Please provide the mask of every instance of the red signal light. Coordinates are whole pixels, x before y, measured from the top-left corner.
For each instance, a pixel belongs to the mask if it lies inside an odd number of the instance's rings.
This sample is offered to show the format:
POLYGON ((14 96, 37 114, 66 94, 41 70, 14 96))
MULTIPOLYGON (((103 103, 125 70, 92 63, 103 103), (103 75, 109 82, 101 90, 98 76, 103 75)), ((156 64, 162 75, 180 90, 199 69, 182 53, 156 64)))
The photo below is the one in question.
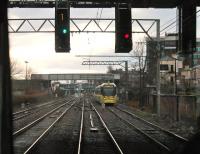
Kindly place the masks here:
POLYGON ((123 37, 126 39, 129 39, 130 35, 127 33, 125 33, 123 37))

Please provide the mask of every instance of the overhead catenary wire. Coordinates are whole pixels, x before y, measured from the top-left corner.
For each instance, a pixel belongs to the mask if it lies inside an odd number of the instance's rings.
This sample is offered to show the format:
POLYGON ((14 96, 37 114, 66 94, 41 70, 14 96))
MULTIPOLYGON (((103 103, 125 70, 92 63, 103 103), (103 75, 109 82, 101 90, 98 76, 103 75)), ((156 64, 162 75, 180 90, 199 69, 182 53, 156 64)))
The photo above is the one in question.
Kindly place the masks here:
MULTIPOLYGON (((177 25, 176 22, 177 23, 177 19, 178 15, 175 15, 177 16, 167 21, 162 25, 161 24, 161 28, 162 28, 160 31, 161 35, 164 33, 166 33, 166 31, 164 30, 168 29, 168 31, 172 29, 177 26, 177 25), (167 22, 168 24, 170 21, 170 24, 167 25, 167 22), (163 26, 165 25, 166 25, 168 26, 164 26, 166 27, 163 26), (176 25, 173 25, 175 24, 176 24, 176 25), (163 27, 164 27, 163 29, 162 26, 163 27), (171 27, 172 26, 174 27, 171 27)), ((200 10, 197 10, 195 14, 198 14, 196 13, 200 12, 200 10)), ((189 19, 186 18, 183 22, 187 21, 189 19)), ((155 32, 154 30, 151 34, 155 32)), ((190 18, 191 18, 191 16, 187 17, 190 18)), ((199 17, 198 15, 197 18, 199 17)))
MULTIPOLYGON (((103 10, 103 8, 101 8, 101 10, 99 18, 100 19, 101 19, 102 14, 103 10)), ((100 22, 100 20, 99 20, 98 25, 100 22)))
MULTIPOLYGON (((163 31, 167 29, 167 27, 168 29, 169 27, 168 31, 172 29, 178 25, 174 25, 176 22, 177 20, 171 23, 160 31, 163 35, 163 31), (175 26, 171 27, 173 25, 175 26), (171 28, 169 28, 170 26, 171 28)), ((196 11, 196 13, 190 16, 189 16, 183 20, 183 24, 193 16, 196 15, 199 11, 200 13, 200 10, 196 11)), ((198 14, 197 19, 199 16, 198 14)), ((164 33, 165 33, 165 32, 164 31, 164 33)))
MULTIPOLYGON (((200 17, 200 13, 197 17, 198 19, 200 17)), ((196 13, 200 12, 200 10, 199 10, 195 13, 198 14, 196 13)), ((173 32, 173 33, 177 31, 176 30, 174 31, 173 32)), ((174 28, 174 27, 173 26, 173 28, 174 28)), ((172 29, 172 28, 171 27, 171 29, 172 29)))
MULTIPOLYGON (((197 14, 199 11, 200 13, 200 10, 196 11, 196 13, 188 17, 184 20, 183 19, 183 24, 193 16, 197 14)), ((175 25, 169 29, 167 30, 170 30, 177 26, 177 24, 175 25)), ((199 14, 197 17, 198 19, 200 16, 199 14)), ((173 32, 173 33, 177 31, 176 30, 174 31, 173 32)), ((163 34, 163 33, 162 32, 162 34, 163 34)))

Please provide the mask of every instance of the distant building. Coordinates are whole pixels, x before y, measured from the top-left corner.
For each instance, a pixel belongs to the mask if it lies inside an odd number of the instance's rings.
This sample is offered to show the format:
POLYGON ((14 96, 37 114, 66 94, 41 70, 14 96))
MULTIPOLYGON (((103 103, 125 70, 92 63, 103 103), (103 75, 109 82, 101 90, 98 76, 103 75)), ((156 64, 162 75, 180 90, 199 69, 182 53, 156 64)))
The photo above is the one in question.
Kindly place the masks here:
MULTIPOLYGON (((176 58, 178 54, 178 38, 177 34, 166 34, 166 36, 160 38, 160 46, 161 52, 160 63, 161 83, 174 83, 175 81, 175 69, 176 71, 176 76, 178 80, 183 79, 188 79, 192 77, 192 73, 188 73, 188 69, 183 69, 183 61, 176 58)), ((151 84, 156 84, 156 78, 157 58, 157 53, 156 46, 157 48, 157 43, 158 42, 147 39, 147 69, 148 83, 151 84)), ((194 67, 200 65, 200 38, 197 39, 196 47, 196 51, 193 55, 193 62, 192 62, 194 67)), ((182 81, 177 81, 178 84, 182 81)))
POLYGON ((134 88, 138 88, 139 86, 140 77, 139 75, 139 71, 135 70, 129 70, 128 73, 128 81, 126 77, 126 72, 124 70, 120 69, 115 69, 117 70, 112 70, 112 72, 110 73, 114 74, 118 74, 120 77, 119 81, 117 82, 119 83, 115 83, 120 87, 126 87, 126 84, 129 89, 134 88))

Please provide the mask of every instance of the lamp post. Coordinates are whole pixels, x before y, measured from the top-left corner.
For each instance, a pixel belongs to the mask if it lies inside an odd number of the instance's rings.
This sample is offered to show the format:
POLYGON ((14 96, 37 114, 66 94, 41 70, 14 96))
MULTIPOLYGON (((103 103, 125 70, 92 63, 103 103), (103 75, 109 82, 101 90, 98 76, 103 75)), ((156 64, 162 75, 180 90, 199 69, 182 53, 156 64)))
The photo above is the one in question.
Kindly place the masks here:
POLYGON ((28 73, 27 75, 28 71, 27 73, 28 69, 27 71, 28 65, 29 62, 27 61, 25 61, 26 67, 26 73, 25 77, 26 83, 25 93, 27 93, 28 85, 28 75, 27 77, 28 73))

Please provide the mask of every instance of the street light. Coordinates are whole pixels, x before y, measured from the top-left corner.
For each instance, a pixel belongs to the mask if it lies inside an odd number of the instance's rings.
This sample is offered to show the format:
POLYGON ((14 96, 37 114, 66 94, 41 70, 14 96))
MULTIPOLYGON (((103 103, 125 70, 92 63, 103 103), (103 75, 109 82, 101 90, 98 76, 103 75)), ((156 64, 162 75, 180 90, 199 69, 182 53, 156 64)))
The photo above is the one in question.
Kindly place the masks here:
POLYGON ((28 76, 27 72, 28 74, 27 70, 28 64, 30 62, 26 61, 25 60, 26 68, 26 74, 25 78, 26 82, 26 87, 25 91, 27 94, 28 84, 28 77, 27 74, 28 76))

